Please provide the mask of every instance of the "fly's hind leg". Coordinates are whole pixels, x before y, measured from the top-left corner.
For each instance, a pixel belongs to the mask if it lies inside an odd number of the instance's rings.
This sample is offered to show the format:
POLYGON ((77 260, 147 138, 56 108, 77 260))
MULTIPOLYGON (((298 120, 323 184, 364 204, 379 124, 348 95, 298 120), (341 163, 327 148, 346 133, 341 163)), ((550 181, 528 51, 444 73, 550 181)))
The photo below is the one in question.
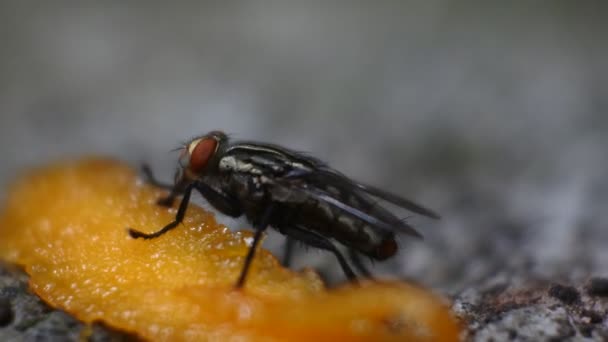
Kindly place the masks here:
POLYGON ((352 249, 348 250, 349 257, 352 263, 355 267, 364 277, 369 278, 373 278, 373 275, 365 265, 361 257, 358 253, 358 252, 352 249))
POLYGON ((289 267, 291 264, 292 259, 294 251, 296 241, 292 238, 288 236, 287 236, 285 244, 283 257, 282 264, 285 267, 289 267))
POLYGON ((298 240, 311 246, 314 247, 332 252, 336 257, 343 271, 348 279, 353 282, 357 282, 357 277, 348 263, 346 259, 332 240, 322 235, 312 231, 297 227, 281 227, 281 232, 292 239, 298 240))

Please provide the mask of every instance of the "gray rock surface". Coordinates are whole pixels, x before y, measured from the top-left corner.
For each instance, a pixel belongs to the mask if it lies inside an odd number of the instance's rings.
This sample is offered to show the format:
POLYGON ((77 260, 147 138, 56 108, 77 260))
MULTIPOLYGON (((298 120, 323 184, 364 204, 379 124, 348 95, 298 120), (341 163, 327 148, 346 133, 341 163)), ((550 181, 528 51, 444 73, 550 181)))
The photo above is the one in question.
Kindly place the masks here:
MULTIPOLYGON (((607 5, 602 2, 502 2, 438 0, 412 3, 402 1, 352 2, 347 5, 277 1, 220 5, 210 2, 180 5, 151 1, 147 5, 2 2, 0 6, 0 32, 5 32, 0 62, 0 184, 6 184, 24 168, 65 157, 96 153, 120 157, 133 163, 150 162, 159 174, 170 180, 176 156, 166 151, 192 136, 220 127, 238 138, 266 140, 313 153, 351 176, 420 201, 444 215, 440 222, 408 218, 426 236, 423 242, 402 240, 400 257, 373 266, 377 275, 413 279, 454 298, 454 309, 468 319, 472 340, 606 340, 606 298, 586 292, 592 278, 608 278, 608 231, 603 213, 608 206, 608 114, 608 82, 607 5), (570 291, 554 285, 573 286, 580 299, 563 302, 570 291)), ((0 333, 24 334, 14 323, 49 319, 53 326, 72 331, 74 322, 37 304, 23 304, 30 309, 14 312, 13 322, 0 333)), ((333 283, 344 280, 333 258, 321 252, 300 250, 294 267, 315 266, 333 283)), ((265 244, 280 252, 282 239, 275 234, 265 244)), ((233 228, 248 228, 246 222, 223 219, 233 228)))
POLYGON ((597 278, 568 282, 555 282, 544 279, 531 279, 528 274, 517 276, 513 275, 493 277, 474 287, 470 287, 455 296, 452 308, 456 314, 467 322, 469 338, 476 341, 505 341, 509 340, 526 341, 604 341, 608 339, 608 298, 604 289, 598 292, 595 283, 608 281, 606 278, 597 278))
POLYGON ((40 300, 37 296, 29 291, 27 283, 27 275, 16 267, 0 263, 0 341, 12 342, 47 341, 59 342, 64 341, 117 342, 137 340, 132 335, 107 328, 101 324, 94 324, 90 326, 86 326, 65 312, 53 309, 40 300))

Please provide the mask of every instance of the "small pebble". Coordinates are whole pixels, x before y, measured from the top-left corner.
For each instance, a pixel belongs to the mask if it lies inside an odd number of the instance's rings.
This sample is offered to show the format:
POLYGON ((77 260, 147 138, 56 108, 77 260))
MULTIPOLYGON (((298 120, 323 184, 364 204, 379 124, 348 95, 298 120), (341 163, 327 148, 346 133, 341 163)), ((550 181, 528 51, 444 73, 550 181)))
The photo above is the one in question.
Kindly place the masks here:
POLYGON ((601 323, 604 319, 603 315, 600 313, 594 311, 588 310, 583 310, 581 313, 582 318, 581 319, 582 323, 592 324, 596 324, 601 323))
POLYGON ((0 327, 3 327, 8 325, 12 322, 13 318, 13 313, 10 301, 4 298, 0 298, 0 327))
POLYGON ((550 287, 548 292, 550 296, 555 298, 567 304, 572 304, 580 300, 580 295, 578 291, 574 287, 570 286, 566 286, 558 284, 555 284, 550 287))
POLYGON ((595 296, 608 297, 608 278, 592 278, 589 284, 587 291, 589 295, 595 296))

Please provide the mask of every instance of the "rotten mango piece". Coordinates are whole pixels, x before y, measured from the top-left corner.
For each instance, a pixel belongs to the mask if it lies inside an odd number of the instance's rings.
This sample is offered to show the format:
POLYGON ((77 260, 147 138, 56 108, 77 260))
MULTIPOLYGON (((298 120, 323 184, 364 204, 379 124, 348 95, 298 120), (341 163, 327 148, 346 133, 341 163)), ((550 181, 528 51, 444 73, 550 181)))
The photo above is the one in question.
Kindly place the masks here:
POLYGON ((28 172, 11 187, 0 216, 0 258, 23 266, 30 277, 31 289, 51 305, 64 310, 85 322, 102 321, 113 327, 135 333, 149 340, 227 340, 231 338, 253 341, 377 341, 388 340, 431 341, 458 341, 459 327, 442 299, 419 287, 399 282, 369 282, 328 290, 314 272, 307 270, 298 273, 281 267, 276 258, 264 249, 257 252, 244 290, 235 290, 234 286, 253 235, 247 231, 234 233, 216 222, 212 214, 194 205, 189 206, 184 224, 160 238, 146 241, 128 237, 126 226, 152 232, 173 219, 177 208, 164 208, 154 204, 163 191, 143 183, 132 168, 122 163, 106 159, 88 159, 60 164, 28 172))

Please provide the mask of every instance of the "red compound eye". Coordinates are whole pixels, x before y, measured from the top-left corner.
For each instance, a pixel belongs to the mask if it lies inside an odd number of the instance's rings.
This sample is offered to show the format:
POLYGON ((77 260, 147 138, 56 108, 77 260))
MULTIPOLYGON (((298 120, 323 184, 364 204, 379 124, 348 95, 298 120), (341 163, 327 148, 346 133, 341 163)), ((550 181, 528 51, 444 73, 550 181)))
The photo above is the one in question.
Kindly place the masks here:
POLYGON ((201 172, 206 166, 208 162, 211 158, 215 152, 217 145, 217 141, 212 138, 206 138, 193 141, 188 149, 190 156, 190 161, 189 166, 190 170, 196 173, 201 172))

